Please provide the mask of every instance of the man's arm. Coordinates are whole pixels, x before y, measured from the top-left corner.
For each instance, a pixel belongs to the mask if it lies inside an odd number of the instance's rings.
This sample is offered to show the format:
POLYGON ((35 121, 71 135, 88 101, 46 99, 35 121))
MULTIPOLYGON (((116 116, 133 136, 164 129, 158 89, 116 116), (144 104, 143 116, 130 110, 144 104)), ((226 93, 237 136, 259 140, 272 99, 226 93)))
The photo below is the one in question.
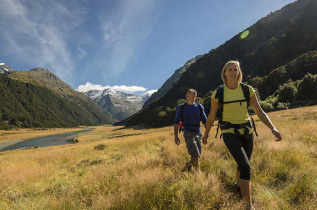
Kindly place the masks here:
POLYGON ((177 109, 176 116, 174 122, 174 136, 175 144, 179 145, 180 144, 180 140, 178 136, 178 132, 180 120, 180 118, 181 104, 177 109))
POLYGON ((204 109, 204 106, 201 104, 198 105, 201 107, 202 114, 201 112, 201 120, 205 127, 206 128, 207 117, 204 109))
POLYGON ((180 144, 180 140, 178 136, 178 132, 179 126, 178 124, 174 124, 174 136, 175 144, 179 145, 180 144))

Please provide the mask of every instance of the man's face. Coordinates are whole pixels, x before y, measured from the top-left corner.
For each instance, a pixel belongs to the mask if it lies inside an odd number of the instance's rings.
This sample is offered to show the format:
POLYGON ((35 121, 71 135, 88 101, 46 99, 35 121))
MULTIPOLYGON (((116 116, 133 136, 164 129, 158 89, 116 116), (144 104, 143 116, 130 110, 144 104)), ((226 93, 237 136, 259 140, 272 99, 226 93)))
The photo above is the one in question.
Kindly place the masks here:
POLYGON ((186 94, 186 100, 191 100, 189 101, 195 100, 196 96, 196 94, 190 91, 187 91, 186 94))

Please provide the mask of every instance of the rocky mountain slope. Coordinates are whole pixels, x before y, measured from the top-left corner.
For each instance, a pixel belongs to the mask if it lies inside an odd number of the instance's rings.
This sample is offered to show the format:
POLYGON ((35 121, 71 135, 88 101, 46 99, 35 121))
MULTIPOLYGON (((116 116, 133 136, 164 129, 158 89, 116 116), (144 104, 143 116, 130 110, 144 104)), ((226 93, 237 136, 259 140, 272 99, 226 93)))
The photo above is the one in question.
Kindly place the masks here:
POLYGON ((174 84, 179 81, 180 78, 183 74, 190 66, 191 65, 197 61, 195 60, 197 60, 203 56, 201 55, 199 55, 195 57, 186 62, 185 65, 176 70, 172 76, 168 79, 165 82, 162 86, 163 87, 159 88, 157 92, 153 93, 151 97, 144 103, 143 108, 147 106, 153 101, 163 96, 167 93, 169 89, 171 89, 174 84))
MULTIPOLYGON (((277 69, 298 58, 306 53, 317 50, 317 29, 316 25, 317 15, 317 0, 299 0, 272 13, 261 19, 215 49, 213 49, 190 66, 179 80, 164 96, 154 101, 148 106, 129 118, 127 121, 128 126, 143 124, 150 127, 169 125, 173 123, 173 117, 179 100, 183 98, 185 88, 190 87, 195 88, 201 97, 209 95, 211 91, 215 90, 222 82, 220 75, 224 64, 229 60, 240 60, 243 73, 243 81, 247 81, 253 78, 258 77, 263 78, 269 75, 273 70, 277 69), (241 39, 241 33, 247 29, 250 34, 246 37, 241 39)), ((277 90, 258 89, 260 96, 265 99, 277 90)), ((314 71, 311 67, 309 71, 314 71)), ((307 65, 311 65, 308 61, 307 65)))
POLYGON ((118 91, 112 88, 107 88, 103 90, 91 90, 84 93, 87 95, 99 105, 105 112, 109 113, 109 114, 114 121, 120 121, 130 116, 140 110, 145 101, 148 100, 151 95, 151 94, 147 93, 142 95, 138 95, 128 94, 118 91))

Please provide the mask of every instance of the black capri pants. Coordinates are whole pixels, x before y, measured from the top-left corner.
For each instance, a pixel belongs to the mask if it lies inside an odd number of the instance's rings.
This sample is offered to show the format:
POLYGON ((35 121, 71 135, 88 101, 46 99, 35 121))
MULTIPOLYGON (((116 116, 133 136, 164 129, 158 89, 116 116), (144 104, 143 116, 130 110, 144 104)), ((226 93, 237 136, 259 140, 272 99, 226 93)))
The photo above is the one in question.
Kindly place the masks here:
POLYGON ((236 134, 228 133, 224 133, 223 135, 223 139, 226 146, 230 152, 236 162, 238 166, 238 170, 240 173, 240 179, 249 180, 250 180, 251 173, 250 160, 253 149, 253 134, 249 134, 247 138, 240 138, 235 135, 236 134))

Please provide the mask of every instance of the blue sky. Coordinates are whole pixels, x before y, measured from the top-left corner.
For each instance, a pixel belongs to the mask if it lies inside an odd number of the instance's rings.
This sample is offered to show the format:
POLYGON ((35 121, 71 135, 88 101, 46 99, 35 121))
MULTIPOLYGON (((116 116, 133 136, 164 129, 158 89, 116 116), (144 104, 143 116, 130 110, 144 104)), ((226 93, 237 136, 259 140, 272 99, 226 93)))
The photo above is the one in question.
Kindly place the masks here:
POLYGON ((258 20, 290 3, 295 0, 199 0, 195 1, 185 0, 31 0, 0 0, 0 63, 6 63, 16 70, 28 70, 39 67, 47 68, 75 89, 82 84, 84 88, 103 87, 113 87, 124 92, 140 94, 158 88, 180 67, 188 60, 200 54, 204 54, 220 45, 253 24, 258 20))

